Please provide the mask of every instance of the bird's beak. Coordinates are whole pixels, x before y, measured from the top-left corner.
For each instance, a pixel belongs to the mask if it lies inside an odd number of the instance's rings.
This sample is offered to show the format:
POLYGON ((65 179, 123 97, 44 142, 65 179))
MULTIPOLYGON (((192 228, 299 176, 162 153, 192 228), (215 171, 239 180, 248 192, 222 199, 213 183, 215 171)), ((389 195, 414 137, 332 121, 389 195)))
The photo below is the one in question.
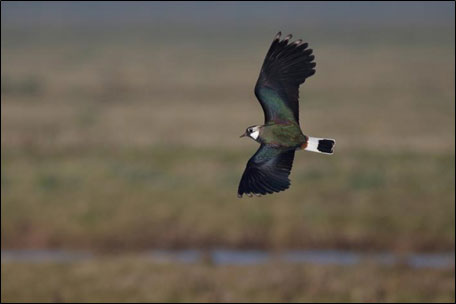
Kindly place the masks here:
POLYGON ((247 133, 245 133, 241 135, 240 138, 247 136, 247 133))

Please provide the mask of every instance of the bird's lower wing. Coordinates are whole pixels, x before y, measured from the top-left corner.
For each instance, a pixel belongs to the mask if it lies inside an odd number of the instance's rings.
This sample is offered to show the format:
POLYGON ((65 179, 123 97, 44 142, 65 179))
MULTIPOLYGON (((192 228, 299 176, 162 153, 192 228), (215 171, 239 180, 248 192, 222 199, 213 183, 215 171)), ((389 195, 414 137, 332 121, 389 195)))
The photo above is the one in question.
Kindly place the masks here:
POLYGON ((290 174, 294 158, 295 150, 284 150, 273 146, 262 144, 255 154, 250 159, 242 176, 238 189, 238 196, 242 197, 243 194, 252 195, 250 194, 263 195, 268 193, 279 192, 289 188, 290 184, 289 175, 290 174))

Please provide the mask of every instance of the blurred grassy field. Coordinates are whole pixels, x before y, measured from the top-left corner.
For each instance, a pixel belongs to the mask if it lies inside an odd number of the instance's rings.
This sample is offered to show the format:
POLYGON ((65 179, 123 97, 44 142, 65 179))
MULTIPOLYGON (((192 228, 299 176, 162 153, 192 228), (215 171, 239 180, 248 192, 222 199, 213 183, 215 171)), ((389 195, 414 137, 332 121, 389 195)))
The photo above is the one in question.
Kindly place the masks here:
POLYGON ((27 264, 10 264, 2 265, 2 299, 6 299, 10 302, 28 302, 32 300, 39 302, 175 302, 316 302, 454 302, 454 269, 431 270, 427 269, 413 269, 406 267, 380 267, 366 263, 360 266, 337 266, 278 264, 239 266, 222 266, 155 263, 133 256, 129 256, 66 264, 27 264))
MULTIPOLYGON (((404 253, 454 251, 455 239, 455 93, 454 28, 441 27, 325 28, 320 27, 279 29, 309 41, 316 56, 317 72, 301 89, 301 126, 307 135, 336 138, 336 153, 332 156, 298 152, 291 175, 292 187, 284 193, 258 198, 236 199, 237 184, 249 157, 258 149, 255 142, 238 138, 247 126, 262 123, 263 113, 252 92, 263 58, 277 29, 251 28, 196 28, 179 26, 140 28, 107 28, 78 27, 44 28, 2 26, 1 47, 1 249, 34 248, 84 249, 101 253, 134 252, 152 248, 261 248, 275 250, 321 248, 404 253)), ((246 266, 176 265, 150 263, 134 256, 109 257, 89 261, 58 264, 2 263, 2 301, 229 301, 454 301, 454 269, 416 269, 373 265, 337 266, 275 264, 246 266)))
POLYGON ((297 154, 291 177, 292 189, 278 195, 240 200, 236 198, 237 184, 246 162, 258 147, 254 142, 237 138, 247 126, 262 122, 262 111, 253 94, 253 87, 266 50, 274 33, 251 34, 225 30, 222 34, 197 31, 190 38, 172 27, 161 41, 161 32, 116 31, 115 35, 102 30, 67 29, 27 30, 2 28, 2 102, 1 125, 2 248, 36 248, 57 247, 105 250, 131 250, 154 247, 222 246, 226 247, 383 249, 417 251, 454 250, 454 166, 454 40, 447 40, 453 31, 436 30, 436 35, 415 36, 404 29, 354 30, 345 42, 333 32, 321 30, 295 31, 296 35, 310 41, 316 55, 317 72, 301 89, 301 124, 306 135, 334 137, 337 141, 336 154, 330 157, 303 152, 297 154))

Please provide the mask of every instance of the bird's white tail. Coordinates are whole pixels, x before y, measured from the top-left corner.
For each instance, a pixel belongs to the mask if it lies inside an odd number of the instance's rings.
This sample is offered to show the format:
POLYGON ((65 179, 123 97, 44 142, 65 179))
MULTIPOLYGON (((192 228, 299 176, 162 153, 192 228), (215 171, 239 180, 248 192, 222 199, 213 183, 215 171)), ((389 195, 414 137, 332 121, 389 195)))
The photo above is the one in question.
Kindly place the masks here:
POLYGON ((335 140, 333 139, 309 137, 307 143, 303 144, 302 147, 304 150, 321 153, 326 154, 333 154, 333 148, 335 145, 335 140))

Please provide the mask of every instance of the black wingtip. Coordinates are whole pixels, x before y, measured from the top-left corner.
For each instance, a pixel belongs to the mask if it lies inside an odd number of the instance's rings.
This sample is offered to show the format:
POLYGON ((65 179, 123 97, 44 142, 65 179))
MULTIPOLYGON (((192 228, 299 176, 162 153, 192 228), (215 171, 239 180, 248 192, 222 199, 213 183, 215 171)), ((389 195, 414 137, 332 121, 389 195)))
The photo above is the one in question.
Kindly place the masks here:
POLYGON ((291 184, 289 176, 294 158, 295 150, 283 151, 277 151, 273 148, 265 146, 261 146, 257 152, 249 161, 240 181, 237 194, 240 199, 244 194, 249 197, 270 194, 283 191, 289 188, 291 184), (257 156, 259 152, 263 156, 257 157, 257 156), (265 161, 265 155, 268 155, 266 163, 265 161), (272 151, 274 155, 269 155, 272 151), (267 149, 266 153, 264 149, 267 149))
POLYGON ((274 39, 275 40, 279 40, 281 36, 281 31, 279 31, 276 35, 274 39))

